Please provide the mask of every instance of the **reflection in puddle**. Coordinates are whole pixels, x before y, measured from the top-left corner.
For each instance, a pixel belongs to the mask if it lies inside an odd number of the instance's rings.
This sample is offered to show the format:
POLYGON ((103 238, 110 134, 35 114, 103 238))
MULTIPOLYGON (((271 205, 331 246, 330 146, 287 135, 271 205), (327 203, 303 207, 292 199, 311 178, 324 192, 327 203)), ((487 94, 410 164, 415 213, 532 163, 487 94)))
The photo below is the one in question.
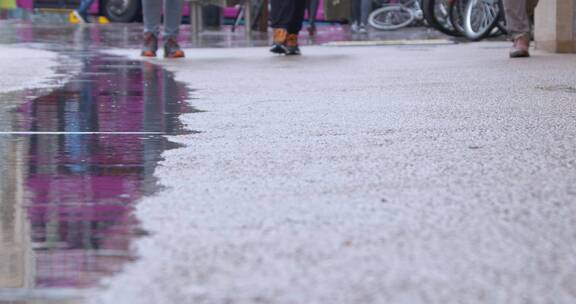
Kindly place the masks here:
POLYGON ((63 288, 80 288, 94 286, 103 277, 119 271, 126 261, 132 259, 131 241, 138 233, 137 222, 132 213, 136 201, 157 188, 153 173, 163 151, 172 145, 160 134, 180 134, 185 131, 178 119, 178 114, 194 111, 184 103, 189 91, 184 85, 174 81, 172 74, 151 64, 101 56, 88 56, 83 59, 83 72, 63 87, 18 107, 16 113, 0 113, 0 119, 7 118, 0 125, 1 132, 30 132, 0 135, 0 271, 0 301, 2 301, 2 289, 63 288))

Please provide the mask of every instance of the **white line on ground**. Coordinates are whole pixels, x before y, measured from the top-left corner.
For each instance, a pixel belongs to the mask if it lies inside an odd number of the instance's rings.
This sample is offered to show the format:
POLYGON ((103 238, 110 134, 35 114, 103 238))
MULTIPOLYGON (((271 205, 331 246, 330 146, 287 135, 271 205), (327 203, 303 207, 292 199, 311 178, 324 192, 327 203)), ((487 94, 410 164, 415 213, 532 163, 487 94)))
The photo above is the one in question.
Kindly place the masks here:
POLYGON ((6 288, 0 288, 0 302, 9 301, 25 301, 34 299, 53 300, 63 300, 75 298, 79 298, 88 294, 89 293, 85 291, 81 291, 74 289, 58 288, 52 289, 48 289, 6 288))
POLYGON ((161 135, 166 133, 160 132, 0 132, 0 135, 161 135))
POLYGON ((339 41, 329 42, 322 45, 327 46, 333 46, 337 47, 342 46, 374 46, 397 45, 442 45, 455 44, 455 42, 450 40, 444 39, 428 39, 426 40, 392 40, 370 41, 339 41))

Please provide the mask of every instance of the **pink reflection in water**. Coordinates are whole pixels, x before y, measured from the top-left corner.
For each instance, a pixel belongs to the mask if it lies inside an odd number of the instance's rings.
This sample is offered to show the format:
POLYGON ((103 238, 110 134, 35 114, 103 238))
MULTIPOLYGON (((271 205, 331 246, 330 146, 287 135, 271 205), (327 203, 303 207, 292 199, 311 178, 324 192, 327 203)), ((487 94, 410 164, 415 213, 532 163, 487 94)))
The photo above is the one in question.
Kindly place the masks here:
MULTIPOLYGON (((132 213, 136 201, 156 189, 153 170, 168 142, 162 137, 146 135, 99 135, 67 134, 63 135, 33 135, 29 137, 27 173, 25 184, 27 195, 25 204, 30 223, 35 262, 35 283, 37 287, 82 288, 96 285, 101 278, 119 271, 123 265, 133 257, 130 247, 138 223, 132 213)), ((20 122, 19 131, 100 132, 161 132, 172 133, 182 131, 176 115, 189 111, 182 101, 187 97, 187 88, 174 81, 171 74, 148 64, 97 58, 86 58, 82 75, 62 88, 19 107, 20 122)))

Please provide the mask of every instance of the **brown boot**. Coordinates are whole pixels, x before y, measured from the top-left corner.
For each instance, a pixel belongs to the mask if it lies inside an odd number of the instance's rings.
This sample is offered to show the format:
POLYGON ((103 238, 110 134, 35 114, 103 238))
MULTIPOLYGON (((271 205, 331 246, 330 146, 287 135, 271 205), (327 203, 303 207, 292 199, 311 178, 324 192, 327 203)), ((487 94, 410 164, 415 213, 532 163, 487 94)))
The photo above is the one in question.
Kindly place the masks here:
POLYGON ((177 37, 168 37, 164 45, 164 57, 167 58, 184 58, 185 54, 180 47, 177 41, 177 37))
POLYGON ((513 42, 513 46, 511 50, 510 51, 510 58, 515 58, 530 57, 529 50, 530 41, 528 37, 523 35, 515 38, 514 38, 513 42))
POLYGON ((286 46, 287 50, 286 55, 300 55, 301 53, 299 47, 298 38, 298 34, 289 34, 286 41, 286 46))
POLYGON ((156 53, 158 48, 158 38, 153 33, 147 32, 145 32, 143 38, 143 43, 142 47, 141 56, 146 57, 156 57, 156 53))
POLYGON ((287 51, 285 43, 286 43, 287 37, 287 31, 284 29, 279 28, 275 28, 274 30, 273 28, 273 44, 271 50, 270 48, 270 52, 278 54, 285 54, 287 51))

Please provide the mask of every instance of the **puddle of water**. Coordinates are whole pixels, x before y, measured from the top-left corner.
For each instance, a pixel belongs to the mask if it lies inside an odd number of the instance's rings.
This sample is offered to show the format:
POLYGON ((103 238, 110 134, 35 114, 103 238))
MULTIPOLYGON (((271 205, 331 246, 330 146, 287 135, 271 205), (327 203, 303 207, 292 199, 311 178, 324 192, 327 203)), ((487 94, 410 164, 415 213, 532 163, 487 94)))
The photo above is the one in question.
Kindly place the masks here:
MULTIPOLYGON (((132 212, 137 200, 159 189, 153 174, 163 151, 174 146, 162 134, 181 134, 187 132, 177 117, 182 113, 196 111, 185 103, 189 91, 183 84, 175 81, 172 74, 152 64, 99 55, 85 55, 82 59, 83 71, 64 86, 45 95, 20 105, 11 114, 0 110, 0 152, 3 156, 0 160, 0 302, 15 297, 15 290, 80 289, 97 285, 101 278, 119 272, 124 264, 135 257, 130 245, 133 239, 142 233, 132 212)), ((30 95, 23 91, 22 96, 30 95)))

